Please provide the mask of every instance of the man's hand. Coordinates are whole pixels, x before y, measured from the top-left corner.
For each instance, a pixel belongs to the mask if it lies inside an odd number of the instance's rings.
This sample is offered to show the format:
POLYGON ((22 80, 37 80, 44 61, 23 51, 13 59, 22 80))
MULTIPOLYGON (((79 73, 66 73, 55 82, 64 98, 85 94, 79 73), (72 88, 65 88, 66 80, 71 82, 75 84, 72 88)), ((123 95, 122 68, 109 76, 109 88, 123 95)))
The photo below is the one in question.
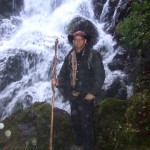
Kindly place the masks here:
POLYGON ((52 86, 58 86, 58 80, 54 79, 53 78, 51 82, 52 86))
POLYGON ((92 94, 90 93, 88 93, 85 98, 85 99, 89 101, 94 99, 96 97, 92 94))

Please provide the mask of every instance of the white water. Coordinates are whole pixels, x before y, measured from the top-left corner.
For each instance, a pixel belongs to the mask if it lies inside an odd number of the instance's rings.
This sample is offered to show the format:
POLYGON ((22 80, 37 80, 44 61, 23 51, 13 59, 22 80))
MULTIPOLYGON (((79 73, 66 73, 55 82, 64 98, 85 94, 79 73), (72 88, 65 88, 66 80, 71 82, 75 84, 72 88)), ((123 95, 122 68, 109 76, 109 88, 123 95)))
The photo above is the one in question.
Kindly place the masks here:
POLYGON ((100 16, 100 20, 101 24, 103 22, 105 25, 107 30, 108 30, 112 27, 115 27, 115 23, 118 22, 118 18, 120 14, 121 11, 124 10, 125 6, 126 7, 130 0, 106 0, 105 4, 104 4, 102 12, 100 16), (110 17, 108 19, 108 16, 112 16, 110 17), (110 13, 111 10, 111 15, 110 13), (118 4, 115 4, 116 3, 118 4), (114 5, 116 6, 113 6, 114 5))
MULTIPOLYGON (((42 102, 45 101, 49 103, 51 102, 52 91, 51 88, 51 83, 48 77, 48 73, 49 69, 52 64, 54 53, 54 43, 56 38, 60 39, 59 40, 59 45, 64 45, 60 48, 58 48, 58 58, 62 58, 60 64, 58 64, 57 71, 58 72, 62 64, 64 58, 67 53, 71 47, 68 43, 67 38, 66 28, 69 22, 76 16, 81 16, 88 19, 97 27, 99 34, 99 42, 95 45, 95 49, 101 47, 105 47, 107 51, 104 53, 102 53, 104 66, 105 66, 106 76, 105 84, 103 88, 107 88, 111 84, 113 80, 116 76, 125 76, 123 72, 118 71, 112 72, 108 69, 107 65, 113 58, 119 49, 114 50, 113 46, 116 44, 111 35, 105 33, 103 29, 103 24, 101 24, 94 19, 94 15, 91 4, 91 0, 74 0, 72 3, 72 0, 32 0, 24 0, 24 8, 21 13, 19 17, 12 17, 10 20, 4 19, 3 22, 0 26, 0 31, 5 28, 5 32, 1 38, 0 43, 0 59, 5 58, 5 62, 0 64, 1 71, 5 67, 5 63, 10 56, 13 56, 20 51, 20 49, 37 54, 38 58, 37 64, 33 67, 29 69, 29 63, 27 58, 24 63, 24 67, 27 71, 27 73, 23 75, 22 80, 14 82, 7 86, 0 94, 0 107, 4 109, 2 117, 2 119, 11 114, 15 104, 21 100, 25 99, 26 96, 29 95, 33 97, 32 102, 38 101, 42 102), (3 104, 5 100, 9 98, 13 97, 10 101, 10 102, 6 104, 4 108, 3 104), (19 23, 15 25, 13 24, 13 20, 18 20, 19 23), (13 96, 14 92, 15 89, 15 95, 13 96)), ((62 103, 62 98, 56 95, 55 106, 69 111, 69 107, 68 103, 62 103)), ((24 107, 26 107, 26 102, 22 101, 24 107)))
POLYGON ((103 22, 105 21, 105 17, 108 12, 109 4, 109 0, 107 0, 103 7, 103 9, 100 17, 100 21, 103 22))

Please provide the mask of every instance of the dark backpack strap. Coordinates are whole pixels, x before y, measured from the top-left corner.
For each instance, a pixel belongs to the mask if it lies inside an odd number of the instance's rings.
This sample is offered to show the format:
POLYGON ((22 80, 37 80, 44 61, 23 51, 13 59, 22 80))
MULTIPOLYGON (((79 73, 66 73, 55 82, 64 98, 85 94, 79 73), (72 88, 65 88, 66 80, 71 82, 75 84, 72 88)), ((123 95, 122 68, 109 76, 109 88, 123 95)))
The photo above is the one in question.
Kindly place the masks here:
POLYGON ((89 52, 87 61, 88 65, 88 69, 91 69, 93 66, 93 62, 92 64, 93 60, 93 56, 94 54, 93 50, 90 50, 89 52))

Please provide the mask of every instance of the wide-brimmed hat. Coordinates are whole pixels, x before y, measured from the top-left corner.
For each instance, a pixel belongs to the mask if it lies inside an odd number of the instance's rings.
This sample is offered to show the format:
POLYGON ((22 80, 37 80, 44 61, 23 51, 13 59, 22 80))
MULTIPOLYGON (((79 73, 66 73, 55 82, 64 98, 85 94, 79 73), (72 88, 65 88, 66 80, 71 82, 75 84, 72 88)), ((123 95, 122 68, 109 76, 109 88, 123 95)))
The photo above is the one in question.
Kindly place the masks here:
POLYGON ((70 35, 68 35, 68 41, 72 44, 73 44, 73 40, 75 36, 83 36, 87 41, 87 43, 89 43, 91 39, 91 36, 87 34, 83 31, 79 31, 81 30, 77 31, 70 35))

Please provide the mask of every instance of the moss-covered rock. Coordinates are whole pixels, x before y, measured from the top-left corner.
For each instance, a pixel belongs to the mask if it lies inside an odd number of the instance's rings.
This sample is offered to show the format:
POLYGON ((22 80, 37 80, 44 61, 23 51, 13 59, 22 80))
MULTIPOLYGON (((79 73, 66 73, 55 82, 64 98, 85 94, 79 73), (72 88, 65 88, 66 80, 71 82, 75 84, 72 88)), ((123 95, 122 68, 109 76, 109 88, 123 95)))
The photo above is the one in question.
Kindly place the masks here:
POLYGON ((130 98, 130 103, 129 107, 128 107, 125 115, 126 117, 126 124, 124 124, 124 130, 123 128, 124 138, 126 142, 126 146, 127 144, 129 149, 135 148, 134 149, 148 150, 150 146, 150 92, 149 90, 145 90, 145 91, 136 94, 130 98))
POLYGON ((74 18, 73 18, 69 24, 68 23, 67 29, 68 30, 66 30, 68 34, 70 34, 74 33, 74 32, 79 30, 84 31, 89 35, 92 37, 89 44, 87 45, 90 47, 91 47, 97 43, 98 39, 98 31, 95 25, 89 20, 85 18, 78 16, 74 18))
POLYGON ((96 133, 97 149, 98 150, 101 148, 103 150, 121 150, 119 149, 126 150, 149 150, 150 144, 150 91, 148 90, 144 90, 143 92, 137 93, 131 97, 128 101, 119 100, 115 99, 109 99, 105 100, 100 104, 96 106, 95 111, 95 129, 96 133))
POLYGON ((127 101, 116 99, 106 99, 100 104, 96 106, 95 111, 95 129, 97 146, 97 150, 98 150, 101 148, 103 150, 114 150, 117 143, 119 135, 120 137, 120 132, 122 129, 123 124, 125 120, 124 115, 128 104, 127 101))
MULTIPOLYGON (((36 147, 36 150, 49 150, 50 136, 50 124, 51 108, 49 104, 45 103, 35 103, 32 108, 27 109, 23 111, 16 113, 2 122, 5 124, 5 128, 1 130, 0 129, 0 134, 2 135, 0 139, 0 149, 1 149, 7 146, 8 149, 13 150, 23 150, 27 149, 28 150, 32 150, 36 147), (6 130, 10 130, 12 134, 11 134, 10 138, 5 137, 5 132, 6 130)), ((72 144, 71 127, 70 122, 70 118, 68 113, 62 110, 55 108, 54 111, 54 134, 53 145, 56 150, 65 150, 69 149, 70 145, 72 144)))

